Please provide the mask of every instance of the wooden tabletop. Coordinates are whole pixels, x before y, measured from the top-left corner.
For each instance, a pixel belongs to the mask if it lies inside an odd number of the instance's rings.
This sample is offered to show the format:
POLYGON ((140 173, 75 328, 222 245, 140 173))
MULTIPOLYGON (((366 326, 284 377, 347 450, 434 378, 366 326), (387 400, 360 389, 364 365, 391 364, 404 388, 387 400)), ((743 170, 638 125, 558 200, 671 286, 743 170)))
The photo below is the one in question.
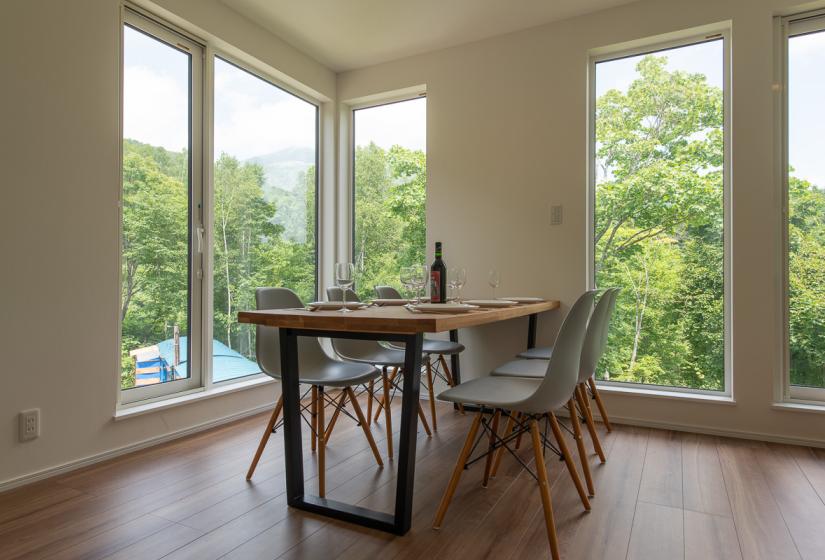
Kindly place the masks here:
POLYGON ((276 327, 351 332, 392 333, 401 334, 445 332, 450 330, 481 325, 557 309, 560 305, 558 300, 548 300, 541 303, 521 304, 505 308, 481 308, 465 313, 413 313, 401 306, 375 306, 345 314, 338 311, 309 311, 302 309, 263 310, 259 311, 243 311, 238 314, 238 322, 276 327))

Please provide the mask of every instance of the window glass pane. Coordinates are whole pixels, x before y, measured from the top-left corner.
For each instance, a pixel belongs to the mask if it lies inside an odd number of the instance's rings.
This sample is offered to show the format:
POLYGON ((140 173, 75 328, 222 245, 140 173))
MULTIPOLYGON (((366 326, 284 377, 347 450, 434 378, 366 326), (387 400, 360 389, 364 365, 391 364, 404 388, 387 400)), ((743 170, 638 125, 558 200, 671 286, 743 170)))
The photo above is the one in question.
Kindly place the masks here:
POLYGON ((789 209, 788 232, 790 367, 791 384, 814 387, 825 387, 825 189, 825 142, 822 135, 825 128, 825 31, 790 38, 788 43, 789 165, 789 209))
POLYGON ((414 264, 424 264, 426 239, 426 98, 420 98, 357 110, 353 112, 354 140, 354 256, 358 272, 356 288, 361 298, 374 297, 373 288, 377 285, 400 286, 399 273, 402 267, 414 264))
POLYGON ((725 389, 724 340, 724 182, 723 177, 724 155, 724 44, 721 39, 596 64, 596 170, 594 230, 595 281, 598 288, 621 287, 606 353, 597 373, 598 379, 721 391, 725 389))
POLYGON ((255 308, 255 288, 267 286, 289 287, 305 302, 314 301, 316 292, 316 107, 221 59, 215 58, 214 138, 215 142, 213 261, 213 381, 218 382, 260 372, 255 357, 255 327, 237 323, 237 311, 255 308))
POLYGON ((122 250, 121 318, 122 322, 121 381, 124 389, 188 378, 189 273, 190 195, 189 158, 190 148, 190 55, 131 27, 124 26, 124 80, 122 250))

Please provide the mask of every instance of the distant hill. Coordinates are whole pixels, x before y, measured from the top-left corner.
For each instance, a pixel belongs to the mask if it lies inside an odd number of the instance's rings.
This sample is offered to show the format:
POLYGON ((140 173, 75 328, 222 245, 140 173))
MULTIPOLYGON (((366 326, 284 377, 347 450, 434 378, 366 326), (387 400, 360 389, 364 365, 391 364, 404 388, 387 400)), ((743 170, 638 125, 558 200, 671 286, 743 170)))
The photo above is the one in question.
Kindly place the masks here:
POLYGON ((267 195, 271 196, 272 190, 276 188, 288 191, 293 191, 300 186, 301 176, 307 169, 315 164, 315 150, 311 148, 287 148, 275 152, 247 159, 246 162, 260 164, 263 168, 266 176, 265 191, 267 195))

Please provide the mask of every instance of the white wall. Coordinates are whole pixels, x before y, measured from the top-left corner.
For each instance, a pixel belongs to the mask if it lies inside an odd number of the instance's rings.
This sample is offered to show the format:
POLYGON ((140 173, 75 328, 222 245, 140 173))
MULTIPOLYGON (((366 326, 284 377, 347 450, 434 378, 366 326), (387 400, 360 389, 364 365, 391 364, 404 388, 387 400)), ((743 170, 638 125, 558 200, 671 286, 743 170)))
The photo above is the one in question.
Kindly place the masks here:
MULTIPOLYGON (((113 420, 117 390, 118 273, 119 113, 119 2, 110 0, 36 1, 4 2, 0 28, 0 166, 3 175, 0 190, 0 299, 0 482, 249 410, 273 402, 276 386, 272 385, 117 422, 113 420), (17 411, 33 407, 42 408, 42 437, 24 444, 17 443, 17 411)), ((159 0, 164 9, 192 23, 203 38, 226 41, 331 100, 335 98, 335 74, 214 0, 159 0)))
MULTIPOLYGON (((619 395, 605 397, 614 416, 642 421, 825 443, 825 415, 772 410, 774 382, 780 363, 779 270, 777 264, 781 249, 780 187, 774 179, 773 16, 787 11, 792 3, 781 0, 646 1, 471 44, 338 75, 338 99, 344 101, 424 83, 428 93, 428 242, 444 241, 446 262, 468 267, 467 295, 487 295, 486 272, 491 265, 503 269, 502 292, 535 294, 562 299, 566 308, 586 286, 586 170, 587 67, 590 50, 719 22, 731 22, 733 67, 732 92, 733 304, 734 405, 619 395), (549 203, 565 205, 565 224, 549 227, 549 203)), ((461 334, 469 349, 463 357, 463 378, 482 375, 499 361, 510 358, 524 343, 525 319, 506 326, 461 334)), ((539 324, 541 342, 550 342, 559 315, 543 318, 539 324)))

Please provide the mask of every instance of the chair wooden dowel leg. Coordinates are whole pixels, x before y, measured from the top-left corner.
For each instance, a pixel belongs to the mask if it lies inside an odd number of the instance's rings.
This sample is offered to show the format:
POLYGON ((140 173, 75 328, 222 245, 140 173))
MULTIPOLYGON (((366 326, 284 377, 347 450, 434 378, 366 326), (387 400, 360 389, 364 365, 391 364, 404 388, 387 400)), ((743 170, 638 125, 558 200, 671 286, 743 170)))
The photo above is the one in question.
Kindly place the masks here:
POLYGON ((374 380, 371 380, 368 385, 367 392, 367 412, 366 417, 369 425, 373 422, 372 413, 374 393, 374 380))
POLYGON ((575 392, 580 410, 584 416, 587 427, 596 452, 598 455, 602 463, 606 462, 606 458, 602 449, 598 435, 592 416, 587 407, 585 390, 583 385, 578 385, 575 392))
POLYGON ((608 433, 612 432, 612 427, 607 414, 606 409, 599 392, 594 378, 591 376, 588 381, 590 388, 599 410, 600 415, 608 433))
POLYGON ((563 434, 558 423, 558 420, 552 412, 548 414, 552 431, 557 442, 567 468, 586 511, 590 511, 591 507, 589 500, 582 483, 563 434))
MULTIPOLYGON (((494 463, 490 474, 491 478, 495 478, 505 451, 504 446, 503 446, 496 450, 494 463)), ((508 416, 508 420, 502 436, 504 438, 508 437, 512 431, 515 423, 515 413, 511 412, 508 416)))
POLYGON ((372 451, 379 466, 383 467, 383 462, 369 427, 364 416, 361 408, 351 387, 347 387, 345 390, 349 397, 350 401, 363 430, 372 451))
MULTIPOLYGON (((374 421, 378 422, 377 421, 385 405, 385 401, 389 402, 390 396, 390 392, 388 388, 389 384, 385 384, 383 393, 382 397, 379 401, 377 409, 374 417, 374 421)), ((389 381, 392 382, 395 378, 397 374, 397 368, 393 368, 392 374, 389 377, 389 381)), ((386 370, 384 370, 383 376, 386 377, 386 370)))
POLYGON ((283 406, 283 396, 281 395, 278 399, 275 407, 265 430, 247 473, 246 480, 250 480, 252 477, 265 447, 277 421, 283 406))
POLYGON ((317 417, 318 435, 318 465, 319 497, 325 497, 325 449, 326 445, 325 436, 325 428, 324 413, 325 409, 323 401, 324 395, 324 386, 319 386, 317 391, 318 395, 317 417))
MULTIPOLYGON (((439 354, 439 361, 448 383, 450 387, 454 387, 456 385, 450 369, 444 356, 445 355, 439 354)), ((462 403, 458 403, 458 408, 461 414, 466 414, 462 403)))
MULTIPOLYGON (((393 440, 392 421, 391 408, 387 406, 384 407, 385 417, 385 426, 387 437, 388 458, 393 459, 393 440)), ((382 374, 383 390, 385 397, 389 395, 389 389, 390 385, 388 376, 385 369, 382 374)))
POLYGON ((432 365, 430 361, 430 356, 427 356, 426 363, 426 371, 428 386, 428 392, 433 431, 437 431, 437 424, 436 407, 434 389, 432 369, 432 365))
POLYGON ((428 423, 422 407, 419 400, 418 407, 418 414, 423 427, 428 437, 432 437, 432 433, 428 423))
POLYGON ((453 471, 450 479, 438 507, 433 523, 433 529, 439 529, 454 494, 459 481, 464 469, 465 464, 472 449, 474 441, 478 431, 482 417, 482 413, 480 410, 474 419, 453 471))
MULTIPOLYGON (((329 423, 326 428, 325 435, 325 443, 328 445, 333 430, 337 422, 340 413, 346 404, 347 392, 342 390, 338 402, 334 405, 335 409, 329 423)), ((319 405, 324 406, 323 401, 319 405)))
POLYGON ((577 449, 584 474, 589 495, 594 497, 595 491, 587 454, 585 447, 580 423, 577 416, 577 410, 572 397, 568 402, 568 408, 574 433, 574 437, 576 441, 577 449))
POLYGON ((316 452, 317 446, 318 424, 317 425, 318 411, 318 386, 312 386, 311 393, 310 413, 311 419, 311 432, 310 436, 311 440, 311 448, 312 452, 316 452))
POLYGON ((493 415, 490 427, 490 434, 488 448, 488 452, 485 463, 485 468, 482 485, 485 489, 488 485, 491 471, 494 457, 494 447, 498 433, 498 426, 501 413, 501 409, 496 409, 493 415))
POLYGON ((548 479, 543 455, 539 429, 537 422, 534 418, 529 422, 535 458, 535 466, 537 471, 538 481, 543 508, 546 528, 551 553, 553 560, 559 560, 560 556, 559 550, 553 510, 548 479))

